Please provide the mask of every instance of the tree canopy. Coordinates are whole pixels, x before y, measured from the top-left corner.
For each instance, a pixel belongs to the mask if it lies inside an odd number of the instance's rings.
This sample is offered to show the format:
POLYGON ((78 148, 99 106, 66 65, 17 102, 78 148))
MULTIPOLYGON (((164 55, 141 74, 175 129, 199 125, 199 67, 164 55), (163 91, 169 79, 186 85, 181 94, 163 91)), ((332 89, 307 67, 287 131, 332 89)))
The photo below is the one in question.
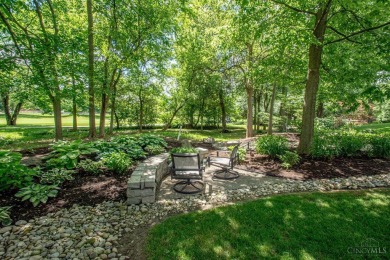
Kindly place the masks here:
POLYGON ((95 137, 95 113, 100 113, 99 136, 104 138, 107 126, 106 117, 110 118, 109 133, 115 126, 134 125, 141 131, 147 126, 158 125, 165 129, 180 125, 195 128, 220 127, 222 132, 227 132, 227 122, 245 123, 247 138, 268 127, 268 134, 276 126, 283 132, 292 127, 301 132, 300 154, 309 154, 313 138, 315 117, 338 116, 364 108, 369 115, 378 111, 378 119, 390 118, 389 109, 390 41, 389 1, 377 0, 319 0, 301 1, 279 0, 256 1, 238 0, 227 1, 213 0, 141 0, 87 0, 3 0, 0 5, 0 79, 1 107, 9 125, 17 125, 17 116, 23 107, 37 108, 43 112, 54 114, 55 136, 57 140, 62 138, 61 116, 65 111, 74 115, 73 128, 77 130, 77 113, 88 112, 90 116, 90 137, 95 137))

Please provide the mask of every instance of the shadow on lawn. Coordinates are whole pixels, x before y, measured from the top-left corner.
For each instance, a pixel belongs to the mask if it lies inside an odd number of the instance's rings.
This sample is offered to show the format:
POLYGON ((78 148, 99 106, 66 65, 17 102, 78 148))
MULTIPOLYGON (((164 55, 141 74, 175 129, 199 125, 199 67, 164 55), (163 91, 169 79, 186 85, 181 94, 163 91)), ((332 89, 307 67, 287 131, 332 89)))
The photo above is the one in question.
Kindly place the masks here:
POLYGON ((376 191, 366 192, 344 192, 329 194, 308 194, 276 196, 269 198, 232 206, 217 208, 211 211, 197 212, 186 215, 173 217, 152 229, 149 235, 148 248, 151 259, 300 259, 388 259, 390 255, 390 246, 388 238, 390 234, 390 223, 388 217, 390 213, 390 190, 376 191))

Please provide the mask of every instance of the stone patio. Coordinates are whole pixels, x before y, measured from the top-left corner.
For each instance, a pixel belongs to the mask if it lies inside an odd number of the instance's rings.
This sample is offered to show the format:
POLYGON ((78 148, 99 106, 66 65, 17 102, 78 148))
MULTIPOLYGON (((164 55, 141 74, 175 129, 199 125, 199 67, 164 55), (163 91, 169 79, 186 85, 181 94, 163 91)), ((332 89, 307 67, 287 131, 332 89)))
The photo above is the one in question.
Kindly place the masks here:
MULTIPOLYGON (((240 174, 239 178, 232 180, 224 180, 213 178, 213 172, 221 169, 215 166, 207 167, 203 177, 203 181, 205 184, 205 188, 203 193, 206 195, 212 195, 212 193, 219 191, 225 191, 243 189, 251 189, 255 185, 260 185, 265 182, 279 184, 287 182, 286 180, 279 178, 266 176, 264 173, 252 172, 236 168, 233 170, 240 174)), ((156 196, 156 200, 164 200, 177 199, 189 197, 194 196, 194 194, 184 194, 178 193, 173 190, 173 186, 178 180, 173 179, 173 181, 169 175, 163 179, 156 196)))

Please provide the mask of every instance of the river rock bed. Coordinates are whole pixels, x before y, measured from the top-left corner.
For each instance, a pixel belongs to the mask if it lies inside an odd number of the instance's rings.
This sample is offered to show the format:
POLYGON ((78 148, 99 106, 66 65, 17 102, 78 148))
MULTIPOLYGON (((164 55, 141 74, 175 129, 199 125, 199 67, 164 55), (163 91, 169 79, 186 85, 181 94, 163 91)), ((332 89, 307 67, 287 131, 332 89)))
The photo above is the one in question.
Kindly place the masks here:
POLYGON ((313 179, 305 181, 291 180, 285 180, 275 183, 268 181, 262 182, 245 189, 229 190, 217 190, 210 194, 202 194, 181 199, 171 200, 161 200, 151 204, 126 206, 125 202, 116 202, 106 201, 94 207, 74 205, 68 209, 63 209, 55 213, 50 213, 45 216, 29 220, 20 220, 12 226, 0 228, 0 259, 96 259, 129 259, 119 253, 120 242, 123 234, 134 231, 137 227, 153 223, 169 215, 192 211, 198 209, 204 209, 227 204, 237 201, 257 198, 273 194, 315 191, 323 191, 385 187, 390 187, 390 173, 380 175, 329 179, 313 179))

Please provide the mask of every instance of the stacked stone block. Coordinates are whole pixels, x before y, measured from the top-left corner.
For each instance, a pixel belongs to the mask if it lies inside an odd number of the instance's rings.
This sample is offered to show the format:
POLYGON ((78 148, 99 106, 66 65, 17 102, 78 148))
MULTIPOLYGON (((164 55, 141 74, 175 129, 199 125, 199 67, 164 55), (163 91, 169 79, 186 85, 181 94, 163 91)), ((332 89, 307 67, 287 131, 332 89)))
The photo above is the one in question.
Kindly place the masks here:
POLYGON ((168 168, 168 162, 169 154, 165 153, 155 156, 151 157, 139 164, 132 174, 128 181, 127 196, 127 204, 132 204, 151 203, 155 202, 156 196, 156 191, 161 182, 162 179, 169 173, 168 168))

